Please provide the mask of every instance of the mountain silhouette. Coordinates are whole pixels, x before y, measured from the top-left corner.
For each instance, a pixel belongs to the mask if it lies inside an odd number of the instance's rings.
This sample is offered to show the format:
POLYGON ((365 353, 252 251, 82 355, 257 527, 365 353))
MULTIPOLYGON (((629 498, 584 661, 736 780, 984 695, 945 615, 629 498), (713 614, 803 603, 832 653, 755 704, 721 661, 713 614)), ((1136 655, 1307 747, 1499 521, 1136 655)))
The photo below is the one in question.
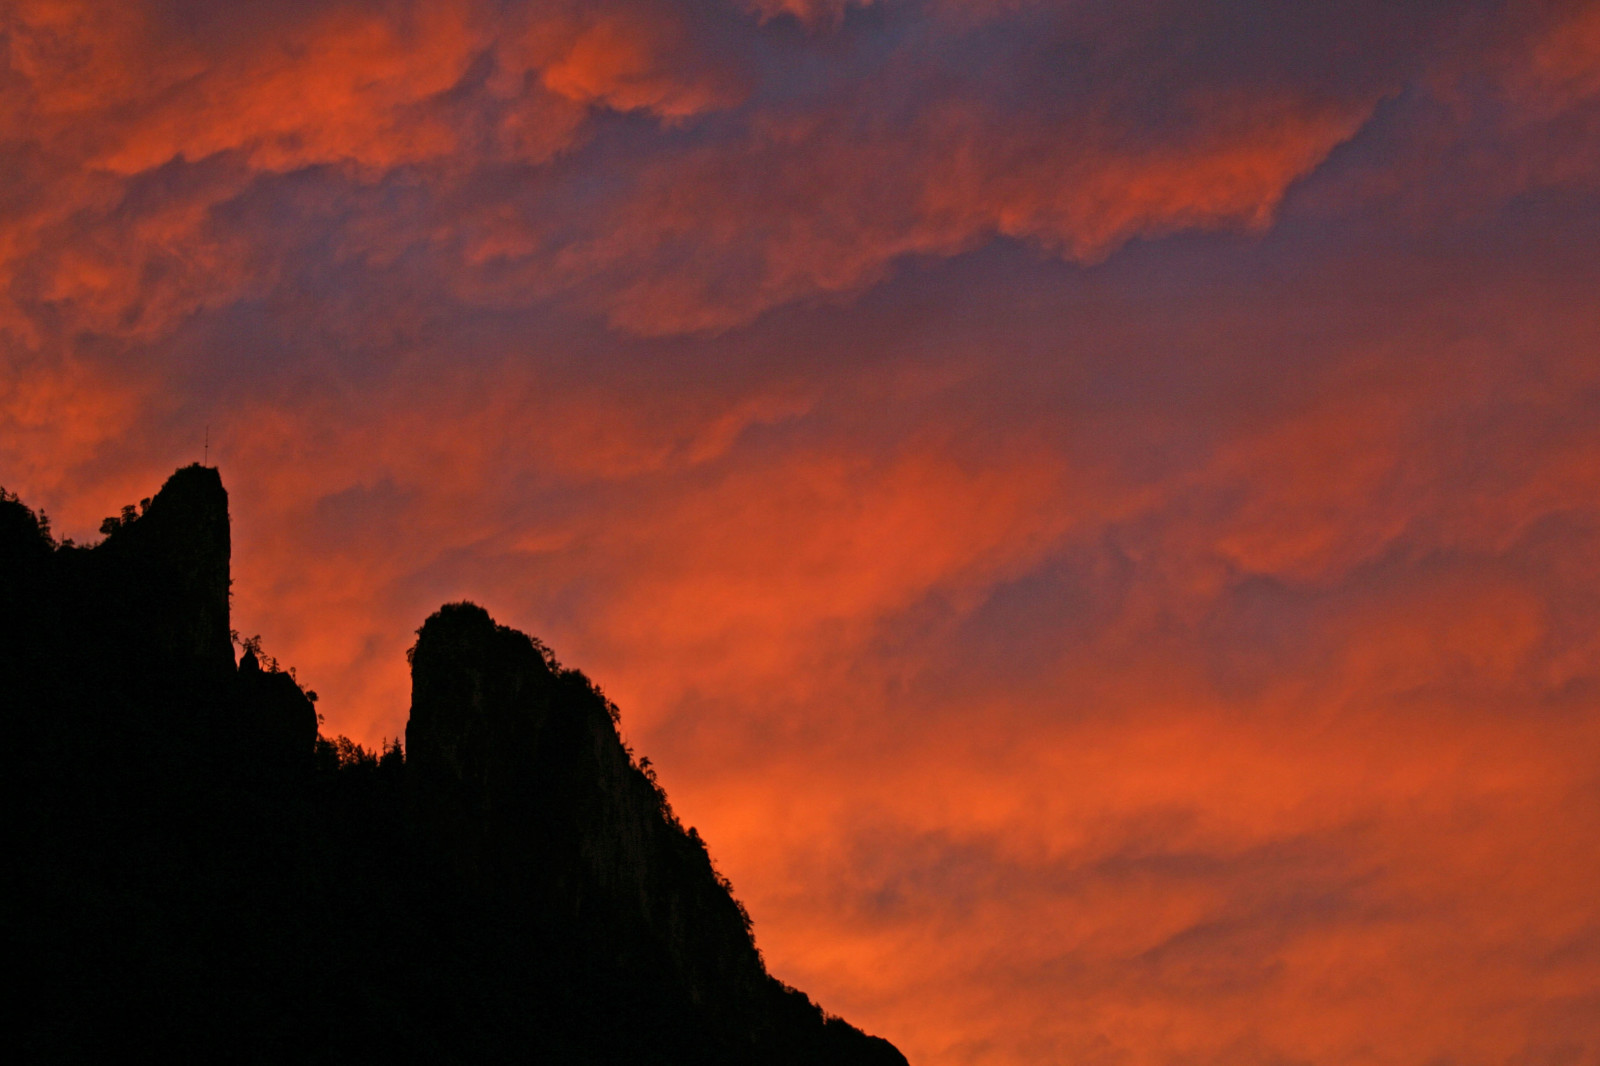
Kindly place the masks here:
POLYGON ((53 539, 47 518, 0 490, 0 693, 4 693, 5 771, 14 793, 5 937, 16 988, 12 1044, 23 1061, 105 1061, 154 1056, 169 1061, 304 1062, 810 1064, 905 1066, 890 1043, 864 1034, 767 973, 742 908, 695 830, 680 824, 647 762, 635 761, 617 733, 617 710, 581 672, 562 667, 547 647, 468 603, 447 604, 423 623, 410 654, 414 693, 405 742, 374 751, 320 735, 314 697, 252 640, 231 633, 228 495, 215 468, 181 468, 154 497, 105 521, 103 542, 86 548, 53 539))

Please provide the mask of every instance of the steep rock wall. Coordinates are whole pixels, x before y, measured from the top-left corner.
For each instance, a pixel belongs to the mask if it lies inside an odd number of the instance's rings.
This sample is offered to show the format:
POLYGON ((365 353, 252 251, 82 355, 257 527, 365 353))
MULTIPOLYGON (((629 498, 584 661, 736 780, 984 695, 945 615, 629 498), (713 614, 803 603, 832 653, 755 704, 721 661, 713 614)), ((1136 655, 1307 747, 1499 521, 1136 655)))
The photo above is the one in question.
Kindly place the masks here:
POLYGON ((768 976, 753 940, 748 916, 715 869, 699 835, 679 823, 652 775, 637 765, 617 734, 614 710, 582 673, 561 669, 543 646, 522 633, 496 624, 482 608, 467 603, 447 605, 425 622, 412 653, 413 703, 407 732, 408 782, 422 846, 457 874, 514 899, 570 932, 568 948, 580 957, 603 957, 677 998, 715 1038, 706 1061, 904 1064, 891 1045, 825 1016, 804 996, 768 976))
POLYGON ((95 547, 60 546, 20 500, 0 496, 0 759, 18 796, 3 935, 25 986, 16 1041, 27 1061, 95 1061, 131 1057, 260 1062, 430 1061, 713 1066, 905 1066, 903 1058, 766 974, 745 914, 713 867, 699 835, 681 827, 652 775, 636 765, 617 735, 614 709, 581 673, 561 669, 542 646, 468 604, 446 606, 418 631, 408 761, 396 747, 378 756, 318 738, 316 708, 291 675, 270 670, 248 649, 235 668, 229 626, 229 499, 215 470, 190 466, 176 473, 142 511, 127 507, 95 547))

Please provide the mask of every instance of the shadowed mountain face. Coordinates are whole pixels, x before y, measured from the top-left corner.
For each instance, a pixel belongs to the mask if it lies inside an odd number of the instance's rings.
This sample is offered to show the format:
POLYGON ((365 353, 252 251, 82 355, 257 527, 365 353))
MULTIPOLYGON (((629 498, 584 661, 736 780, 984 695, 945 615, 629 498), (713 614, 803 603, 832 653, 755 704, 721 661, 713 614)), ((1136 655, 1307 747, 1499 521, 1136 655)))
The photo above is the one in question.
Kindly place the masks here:
POLYGON ((180 469, 153 500, 105 524, 106 541, 90 549, 56 544, 36 515, 14 498, 0 499, 0 676, 5 689, 6 769, 17 795, 5 938, 13 971, 25 987, 16 1042, 27 1060, 101 1060, 139 1054, 255 1061, 604 1062, 904 1064, 895 1048, 832 1017, 766 973, 745 915, 695 832, 680 825, 651 773, 636 764, 616 733, 616 710, 580 672, 561 668, 546 648, 469 604, 448 605, 425 622, 412 653, 414 692, 407 744, 376 754, 319 737, 313 697, 250 645, 236 666, 229 627, 227 498, 215 469, 180 469))

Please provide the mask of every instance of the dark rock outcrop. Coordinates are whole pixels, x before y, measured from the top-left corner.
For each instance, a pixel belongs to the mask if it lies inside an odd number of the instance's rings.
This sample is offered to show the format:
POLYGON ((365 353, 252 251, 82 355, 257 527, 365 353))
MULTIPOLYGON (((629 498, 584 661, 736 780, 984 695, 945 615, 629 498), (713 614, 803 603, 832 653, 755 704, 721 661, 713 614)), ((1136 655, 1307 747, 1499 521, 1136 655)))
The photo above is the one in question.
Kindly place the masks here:
POLYGON ((424 851, 491 898, 528 902, 545 925, 543 945, 573 974, 597 987, 629 987, 636 1018, 644 1020, 645 1045, 692 1047, 700 1061, 757 1062, 904 1063, 892 1046, 822 1014, 806 997, 768 976, 753 942, 749 917, 715 869, 698 833, 681 825, 652 774, 635 763, 616 732, 616 711, 581 672, 562 669, 545 647, 522 633, 496 624, 480 606, 464 603, 445 606, 422 626, 413 653, 413 701, 407 734, 407 787, 424 851))
POLYGON ((17 499, 0 500, 0 674, 9 690, 7 759, 14 777, 71 804, 95 795, 113 821, 149 821, 152 806, 211 784, 214 775, 253 758, 244 747, 299 748, 298 760, 308 766, 316 731, 305 732, 304 696, 288 677, 262 685, 238 676, 229 625, 231 542, 227 494, 215 469, 193 466, 177 470, 140 512, 131 507, 105 524, 106 540, 93 547, 55 545, 35 515, 17 499))
POLYGON ((301 778, 309 771, 318 736, 318 718, 314 703, 288 673, 262 669, 257 655, 247 649, 241 657, 231 693, 232 712, 227 747, 237 754, 236 767, 266 780, 292 782, 301 778))
POLYGON ((425 622, 412 653, 414 693, 406 757, 397 745, 378 754, 319 736, 313 698, 250 642, 236 667, 229 624, 228 498, 215 469, 180 469, 145 507, 106 521, 104 542, 89 549, 56 544, 35 513, 0 494, 0 667, 6 772, 16 794, 5 935, 14 983, 22 987, 13 1044, 25 1061, 100 1061, 148 1055, 185 1060, 773 1064, 897 1065, 905 1061, 887 1042, 866 1036, 766 973, 745 915, 694 830, 682 827, 653 776, 620 742, 615 709, 580 672, 563 669, 542 645, 469 604, 449 605, 425 622))

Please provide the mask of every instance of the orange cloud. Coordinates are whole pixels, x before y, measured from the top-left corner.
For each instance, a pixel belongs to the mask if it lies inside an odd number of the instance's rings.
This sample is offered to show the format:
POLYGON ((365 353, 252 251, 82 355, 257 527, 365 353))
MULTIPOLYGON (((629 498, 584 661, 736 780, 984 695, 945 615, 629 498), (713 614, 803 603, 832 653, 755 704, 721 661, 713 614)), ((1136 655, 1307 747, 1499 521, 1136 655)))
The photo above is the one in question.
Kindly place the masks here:
MULTIPOLYGON (((430 359, 363 392, 359 410, 326 390, 289 402, 267 387, 232 409, 218 447, 235 501, 238 620, 321 692, 331 728, 392 737, 403 720, 408 631, 438 599, 470 594, 545 636, 621 700, 630 740, 658 764, 681 813, 702 830, 756 918, 759 941, 777 972, 926 1062, 1367 1060, 1397 1066, 1438 1057, 1590 1055, 1600 964, 1594 956, 1593 862, 1570 846, 1599 830, 1591 754, 1600 736, 1591 707, 1600 619, 1567 594, 1593 592, 1598 536, 1567 516, 1593 512, 1583 475, 1594 436, 1580 427, 1595 367, 1564 357, 1600 327, 1582 304, 1524 323, 1522 349, 1551 352, 1538 371, 1469 339, 1529 307, 1505 277, 1505 299, 1463 309, 1454 290, 1430 290, 1403 331, 1352 295, 1346 326, 1385 335, 1411 362, 1338 338, 1270 354, 1297 367, 1254 385, 1299 396, 1178 411, 1100 405, 1085 384, 1106 368, 1000 362, 992 351, 959 349, 966 375, 936 368, 914 389, 858 348, 798 386, 755 373, 743 383, 685 371, 637 386, 592 365, 569 386, 547 363, 430 359), (1003 619, 992 602, 1062 557, 1087 584, 1025 601, 1024 629, 971 639, 1003 619), (1213 435, 1132 484, 1113 445, 1181 433, 1198 421, 1213 435), (1505 465, 1459 468, 1456 440, 1480 440, 1491 426, 1505 465), (1219 673, 1213 641, 1251 660, 1251 686, 1219 673), (1506 415, 1485 404, 1482 370, 1503 384, 1488 394, 1546 404, 1506 415), (1011 641, 1043 637, 1048 653, 994 663, 1011 641), (1466 314, 1468 338, 1440 339, 1434 325, 1466 314), (1092 609, 1090 624, 1069 628, 1063 612, 1092 609)), ((1324 298, 1292 289, 1271 300, 1194 285, 1174 329, 1200 336, 1247 307, 1298 336, 1294 316, 1324 298)), ((1077 353, 1119 345, 1115 324, 1051 336, 1077 353)), ((1024 333, 1047 311, 1002 312, 1024 333)), ((747 357, 782 342, 746 334, 747 357)))
MULTIPOLYGON (((332 165, 358 185, 371 185, 400 168, 425 167, 439 204, 424 240, 496 269, 462 287, 472 297, 504 300, 506 292, 574 292, 628 331, 653 334, 727 328, 777 305, 816 294, 859 290, 908 255, 953 255, 1000 234, 1091 262, 1138 235, 1267 223, 1286 190, 1361 126, 1377 97, 1371 90, 1344 97, 1272 86, 1185 85, 1178 66, 1175 90, 1160 105, 1188 118, 1157 138, 1127 138, 1114 87, 1091 85, 1081 102, 1064 91, 1039 116, 1006 113, 1004 76, 992 72, 956 91, 909 66, 914 57, 891 54, 799 113, 780 98, 761 98, 758 69, 732 59, 719 42, 775 30, 760 19, 724 22, 666 3, 498 10, 490 4, 343 6, 263 16, 261 32, 184 31, 138 6, 101 21, 79 4, 25 4, 12 17, 12 65, 26 87, 0 127, 38 140, 62 174, 102 173, 101 184, 231 153, 250 168, 220 195, 243 198, 246 178, 332 165), (584 142, 596 109, 648 113, 674 127, 706 121, 753 97, 724 134, 680 151, 661 130, 662 152, 620 185, 590 223, 513 200, 482 202, 474 166, 544 166, 584 142), (869 118, 876 99, 895 99, 925 82, 929 91, 912 122, 869 118), (486 208, 492 231, 474 234, 486 208)), ((218 226, 195 226, 169 249, 192 253, 207 274, 218 226)), ((60 267, 79 288, 100 287, 87 250, 74 250, 60 267)), ((142 272, 161 238, 137 234, 118 245, 142 272)), ((366 222, 357 206, 330 223, 360 241, 366 222)), ((80 303, 97 331, 130 308, 112 299, 105 316, 80 303)), ((108 238, 76 220, 74 238, 87 244, 108 238)), ((113 186, 97 194, 96 206, 130 195, 113 186)), ((188 207, 192 215, 220 206, 202 196, 188 207)), ((24 269, 31 243, 18 249, 10 269, 24 269)), ((959 44, 967 30, 957 18, 948 41, 959 44)), ((1019 43, 1021 63, 1044 62, 1019 43)), ((173 316, 194 301, 174 295, 173 316)))
POLYGON ((1591 4, 1575 3, 1555 6, 1555 16, 1546 23, 1536 26, 1531 39, 1509 61, 1508 81, 1515 95, 1524 106, 1547 117, 1578 102, 1589 100, 1600 94, 1600 11, 1591 4))
POLYGON ((1587 154, 1591 4, 1485 11, 1470 34, 1436 11, 1351 2, 1313 8, 1006 4, 247 5, 181 26, 154 7, 25 2, 5 10, 0 167, 24 177, 0 190, 0 479, 81 539, 210 441, 233 497, 237 622, 320 692, 329 727, 372 743, 404 727, 411 629, 443 600, 476 598, 596 677, 750 908, 773 970, 926 1064, 1420 1062, 1600 1063, 1600 917, 1594 906, 1600 639, 1600 425, 1593 162, 1587 154))
POLYGON ((695 114, 729 105, 736 99, 737 87, 710 79, 697 83, 685 83, 672 73, 666 56, 685 47, 683 27, 671 22, 650 25, 638 20, 615 17, 601 19, 583 27, 569 43, 564 41, 552 60, 540 66, 543 84, 562 97, 586 104, 601 104, 620 111, 646 110, 678 121, 695 114))

